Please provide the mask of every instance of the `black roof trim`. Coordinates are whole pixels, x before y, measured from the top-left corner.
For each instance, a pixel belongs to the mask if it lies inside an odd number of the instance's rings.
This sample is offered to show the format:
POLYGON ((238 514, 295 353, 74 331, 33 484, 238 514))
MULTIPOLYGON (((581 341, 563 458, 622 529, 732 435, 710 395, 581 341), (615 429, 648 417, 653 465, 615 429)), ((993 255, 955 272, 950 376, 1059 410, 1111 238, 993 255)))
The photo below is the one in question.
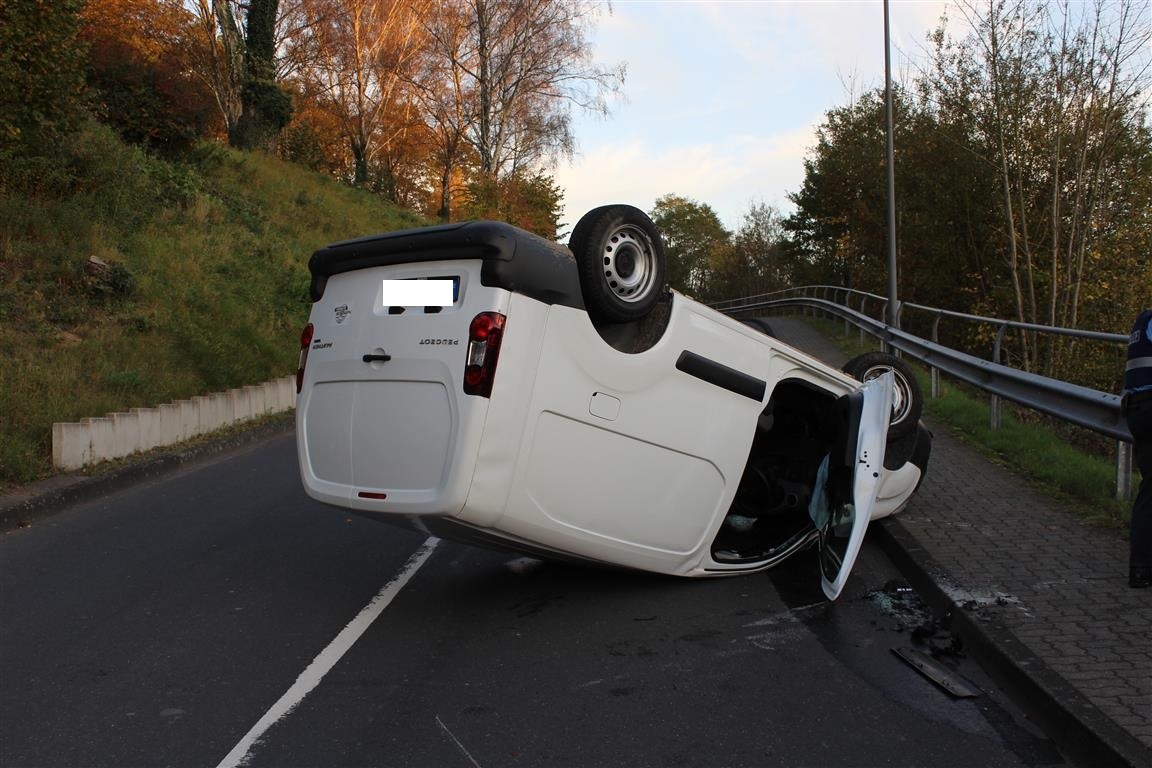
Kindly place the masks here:
POLYGON ((545 303, 584 309, 575 259, 566 247, 505 223, 490 221, 475 221, 398 231, 336 243, 315 251, 308 262, 312 277, 310 291, 313 302, 321 299, 329 276, 360 269, 417 262, 465 259, 482 259, 481 282, 487 286, 498 287, 517 292, 545 303))

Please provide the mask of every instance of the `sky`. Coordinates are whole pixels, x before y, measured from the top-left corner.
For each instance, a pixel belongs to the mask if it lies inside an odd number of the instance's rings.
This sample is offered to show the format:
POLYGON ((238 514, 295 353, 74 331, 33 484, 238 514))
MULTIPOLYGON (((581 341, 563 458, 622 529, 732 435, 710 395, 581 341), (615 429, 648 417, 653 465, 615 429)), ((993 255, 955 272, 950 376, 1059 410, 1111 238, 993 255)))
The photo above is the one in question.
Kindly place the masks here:
MULTIPOLYGON (((627 202, 649 212, 659 196, 672 193, 711 205, 725 226, 735 231, 752 203, 765 203, 790 213, 787 194, 798 190, 803 180, 803 161, 828 110, 850 102, 851 95, 884 85, 883 6, 880 0, 613 0, 610 13, 602 14, 591 38, 594 60, 607 67, 625 61, 627 69, 623 101, 613 103, 609 117, 574 114, 577 156, 553 169, 556 182, 565 192, 561 232, 568 231, 585 211, 602 204, 627 202)), ((938 0, 890 0, 893 78, 898 81, 909 71, 910 59, 922 61, 926 34, 936 26, 948 3, 938 0)))

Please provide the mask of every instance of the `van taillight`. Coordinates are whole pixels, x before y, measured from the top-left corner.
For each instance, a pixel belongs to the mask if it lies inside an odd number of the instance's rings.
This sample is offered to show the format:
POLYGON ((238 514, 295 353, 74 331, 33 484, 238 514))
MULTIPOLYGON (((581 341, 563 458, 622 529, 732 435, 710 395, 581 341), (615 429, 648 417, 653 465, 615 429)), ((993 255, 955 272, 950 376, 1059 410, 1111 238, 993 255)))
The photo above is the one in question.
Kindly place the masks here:
POLYGON ((472 321, 469 328, 469 340, 464 377, 464 393, 490 398, 506 316, 496 312, 485 312, 477 315, 472 321))
POLYGON ((296 391, 298 395, 301 392, 303 380, 309 349, 313 339, 314 331, 314 327, 312 323, 308 323, 301 332, 300 343, 300 351, 298 365, 298 369, 296 375, 296 391))

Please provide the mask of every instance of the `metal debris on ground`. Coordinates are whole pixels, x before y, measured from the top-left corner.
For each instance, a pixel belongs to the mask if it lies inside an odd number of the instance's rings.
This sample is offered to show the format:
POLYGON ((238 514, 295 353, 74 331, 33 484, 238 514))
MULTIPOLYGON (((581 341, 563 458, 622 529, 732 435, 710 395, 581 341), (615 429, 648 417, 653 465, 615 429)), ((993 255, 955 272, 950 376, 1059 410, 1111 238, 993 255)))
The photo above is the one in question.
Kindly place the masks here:
POLYGON ((981 691, 962 677, 931 657, 912 648, 903 647, 891 649, 895 654, 919 672, 950 694, 956 697, 973 697, 981 695, 981 691))

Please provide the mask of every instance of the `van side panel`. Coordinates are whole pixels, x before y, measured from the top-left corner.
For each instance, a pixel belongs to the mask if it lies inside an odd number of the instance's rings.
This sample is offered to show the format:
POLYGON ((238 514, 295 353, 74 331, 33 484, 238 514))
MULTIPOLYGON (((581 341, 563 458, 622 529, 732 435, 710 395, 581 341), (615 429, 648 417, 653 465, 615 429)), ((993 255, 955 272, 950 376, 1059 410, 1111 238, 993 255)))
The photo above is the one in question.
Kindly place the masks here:
POLYGON ((756 337, 724 333, 692 309, 694 304, 676 295, 667 332, 650 350, 636 354, 621 353, 604 342, 584 312, 560 306, 550 306, 539 362, 505 514, 495 525, 507 534, 582 556, 671 573, 685 573, 697 566, 737 487, 763 403, 677 370, 676 363, 685 349, 709 355, 719 364, 741 370, 768 369, 771 352, 756 337))

